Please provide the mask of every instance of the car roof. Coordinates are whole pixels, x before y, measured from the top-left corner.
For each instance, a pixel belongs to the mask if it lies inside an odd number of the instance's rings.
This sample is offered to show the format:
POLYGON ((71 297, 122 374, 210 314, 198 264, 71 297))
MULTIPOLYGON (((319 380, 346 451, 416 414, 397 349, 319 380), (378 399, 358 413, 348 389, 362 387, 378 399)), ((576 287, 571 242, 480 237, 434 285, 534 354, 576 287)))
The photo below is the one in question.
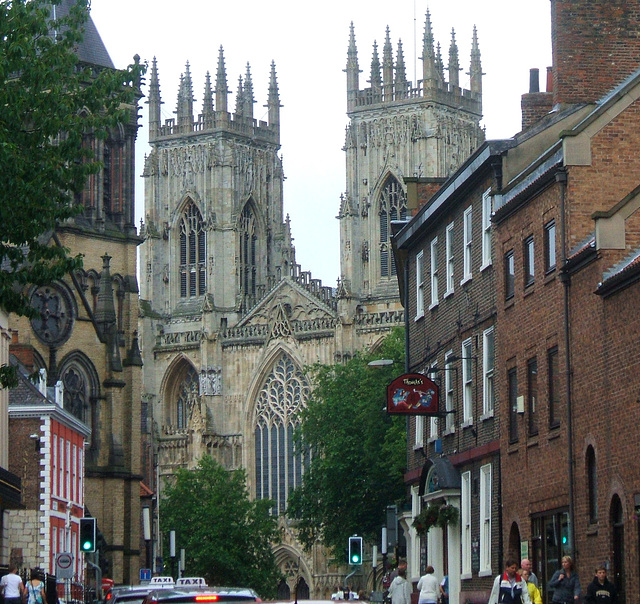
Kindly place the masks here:
POLYGON ((194 587, 188 586, 184 587, 157 589, 150 592, 147 598, 148 602, 155 601, 165 601, 189 599, 192 596, 217 596, 217 601, 235 601, 250 600, 255 601, 259 599, 257 594, 253 589, 247 588, 217 586, 211 587, 194 587))

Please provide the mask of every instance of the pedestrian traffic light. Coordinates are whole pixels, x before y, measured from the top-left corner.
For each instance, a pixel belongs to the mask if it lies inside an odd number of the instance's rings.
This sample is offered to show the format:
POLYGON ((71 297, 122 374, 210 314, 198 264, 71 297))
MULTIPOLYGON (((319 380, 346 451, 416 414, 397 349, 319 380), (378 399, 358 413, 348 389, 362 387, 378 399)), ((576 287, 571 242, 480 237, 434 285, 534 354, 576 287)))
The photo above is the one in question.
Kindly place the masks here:
POLYGON ((89 553, 96 551, 96 522, 95 518, 80 518, 80 548, 82 552, 89 553))
POLYGON ((349 538, 349 545, 348 549, 349 555, 349 564, 356 565, 362 565, 362 560, 363 542, 362 537, 354 536, 349 538))

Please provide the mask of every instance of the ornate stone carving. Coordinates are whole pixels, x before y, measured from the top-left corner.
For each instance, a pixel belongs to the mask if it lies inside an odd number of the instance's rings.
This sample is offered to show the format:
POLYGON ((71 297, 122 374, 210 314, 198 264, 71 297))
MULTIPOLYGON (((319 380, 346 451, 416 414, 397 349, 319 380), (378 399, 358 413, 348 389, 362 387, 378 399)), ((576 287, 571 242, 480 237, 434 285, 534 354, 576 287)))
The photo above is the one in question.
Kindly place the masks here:
POLYGON ((201 370, 200 377, 200 391, 202 395, 210 396, 222 394, 222 368, 219 366, 214 366, 201 370))

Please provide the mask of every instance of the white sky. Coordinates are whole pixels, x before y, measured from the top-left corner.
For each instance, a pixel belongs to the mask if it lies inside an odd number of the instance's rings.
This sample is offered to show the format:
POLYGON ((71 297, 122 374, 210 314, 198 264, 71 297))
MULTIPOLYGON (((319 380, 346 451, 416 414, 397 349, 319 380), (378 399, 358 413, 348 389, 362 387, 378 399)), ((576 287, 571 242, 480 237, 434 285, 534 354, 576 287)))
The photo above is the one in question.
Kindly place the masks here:
MULTIPOLYGON (((125 67, 136 53, 149 63, 157 56, 164 119, 174 117, 180 75, 189 60, 196 100, 195 113, 200 112, 206 70, 215 78, 219 45, 223 45, 230 94, 229 107, 234 109, 238 78, 244 75, 249 61, 254 85, 254 118, 266 120, 266 105, 271 60, 275 60, 281 101, 281 151, 285 170, 284 209, 290 214, 297 261, 326 285, 335 286, 339 273, 339 227, 337 218, 340 194, 345 190, 345 158, 342 150, 346 123, 346 58, 350 21, 354 22, 362 89, 369 78, 373 43, 377 39, 380 56, 388 24, 395 56, 398 38, 402 39, 408 79, 420 78, 422 62, 415 59, 421 54, 426 9, 430 10, 435 40, 440 43, 446 68, 452 27, 455 31, 462 70, 460 80, 462 87, 469 88, 468 73, 473 25, 477 26, 483 71, 483 122, 489 139, 510 137, 520 130, 520 95, 529 91, 529 68, 539 67, 542 90, 546 80, 546 66, 551 65, 550 0, 326 0, 314 3, 301 0, 241 0, 224 2, 219 0, 92 0, 92 17, 116 67, 125 67)), ((138 141, 137 173, 142 174, 144 154, 149 152, 147 108, 145 104, 138 141)), ((136 181, 136 211, 139 221, 143 214, 143 178, 136 181)))

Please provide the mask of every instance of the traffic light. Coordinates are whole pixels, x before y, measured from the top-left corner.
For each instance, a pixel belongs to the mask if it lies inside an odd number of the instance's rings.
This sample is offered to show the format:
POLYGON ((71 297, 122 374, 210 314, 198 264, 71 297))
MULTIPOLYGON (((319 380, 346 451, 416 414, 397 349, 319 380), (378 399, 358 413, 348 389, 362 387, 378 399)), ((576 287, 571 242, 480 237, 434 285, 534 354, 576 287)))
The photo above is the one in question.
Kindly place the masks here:
POLYGON ((362 565, 363 542, 362 537, 354 536, 349 538, 349 545, 348 549, 349 555, 349 564, 356 565, 362 565))
POLYGON ((80 548, 82 552, 89 553, 96 551, 96 522, 95 518, 80 518, 80 548))

